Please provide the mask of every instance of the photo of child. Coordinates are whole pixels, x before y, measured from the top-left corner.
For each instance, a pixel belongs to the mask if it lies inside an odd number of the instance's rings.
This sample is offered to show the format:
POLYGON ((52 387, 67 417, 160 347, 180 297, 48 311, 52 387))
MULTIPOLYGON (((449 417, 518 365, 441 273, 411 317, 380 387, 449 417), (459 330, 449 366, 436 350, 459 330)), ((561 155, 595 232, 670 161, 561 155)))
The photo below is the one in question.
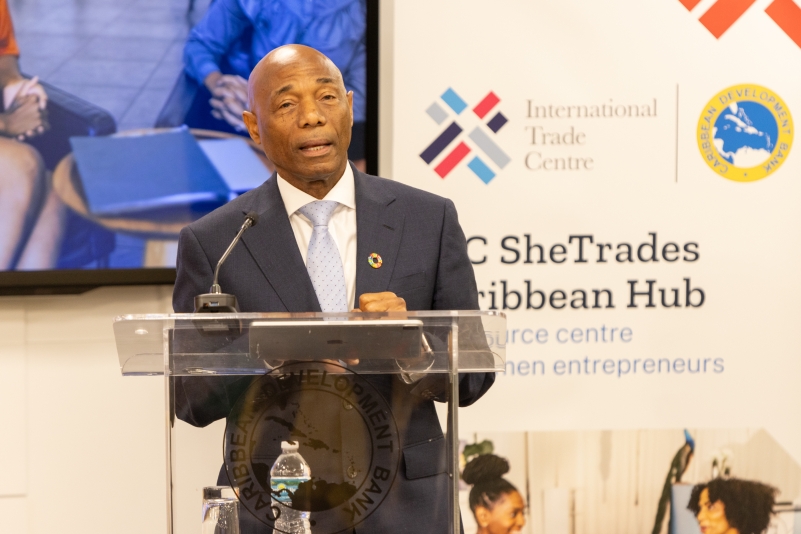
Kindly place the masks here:
POLYGON ((465 467, 462 474, 462 480, 472 486, 469 495, 469 501, 470 509, 477 524, 476 534, 502 534, 516 532, 520 532, 525 525, 525 503, 518 489, 502 476, 510 470, 508 461, 493 454, 484 454, 474 457, 465 467))

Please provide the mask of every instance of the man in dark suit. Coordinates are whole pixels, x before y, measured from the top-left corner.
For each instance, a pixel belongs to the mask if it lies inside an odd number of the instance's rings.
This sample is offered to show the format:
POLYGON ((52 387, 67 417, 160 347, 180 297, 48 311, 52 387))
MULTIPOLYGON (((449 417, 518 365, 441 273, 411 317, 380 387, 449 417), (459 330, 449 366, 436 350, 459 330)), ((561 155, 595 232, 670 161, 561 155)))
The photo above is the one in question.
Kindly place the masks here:
MULTIPOLYGON (((348 164, 347 156, 352 120, 352 93, 346 92, 340 73, 329 59, 311 48, 291 44, 272 51, 255 68, 249 80, 249 110, 243 116, 252 139, 261 145, 277 172, 262 185, 185 228, 180 237, 174 301, 175 312, 192 312, 194 295, 208 292, 216 263, 250 211, 259 213, 259 223, 244 235, 242 245, 234 249, 220 275, 221 287, 237 296, 242 311, 278 312, 346 311, 350 308, 366 312, 417 310, 478 309, 477 288, 453 202, 390 180, 363 174, 348 164), (321 224, 307 207, 333 210, 321 224)), ((398 425, 402 459, 401 470, 380 510, 356 527, 355 532, 446 532, 448 523, 446 446, 431 398, 444 399, 444 389, 401 381, 397 376, 375 375, 368 380, 390 405, 398 425)), ((227 416, 238 396, 247 388, 250 379, 188 378, 176 382, 175 403, 178 417, 198 427, 227 416)), ((460 404, 465 407, 480 398, 494 382, 493 373, 460 375, 460 404)), ((243 534, 267 530, 242 520, 243 534)))

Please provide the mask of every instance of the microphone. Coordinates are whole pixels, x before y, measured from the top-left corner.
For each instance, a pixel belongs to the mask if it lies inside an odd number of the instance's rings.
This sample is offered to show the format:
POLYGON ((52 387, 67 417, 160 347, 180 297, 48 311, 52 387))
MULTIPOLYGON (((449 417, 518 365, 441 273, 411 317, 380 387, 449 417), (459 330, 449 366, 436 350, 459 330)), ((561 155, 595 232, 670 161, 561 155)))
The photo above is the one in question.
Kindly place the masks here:
POLYGON ((258 221, 258 215, 254 212, 249 212, 246 216, 244 221, 238 232, 216 265, 213 281, 209 293, 198 295, 194 298, 195 309, 195 313, 217 313, 224 312, 235 313, 239 312, 236 296, 231 294, 222 293, 221 288, 218 282, 220 268, 241 238, 244 233, 247 229, 256 225, 258 221))

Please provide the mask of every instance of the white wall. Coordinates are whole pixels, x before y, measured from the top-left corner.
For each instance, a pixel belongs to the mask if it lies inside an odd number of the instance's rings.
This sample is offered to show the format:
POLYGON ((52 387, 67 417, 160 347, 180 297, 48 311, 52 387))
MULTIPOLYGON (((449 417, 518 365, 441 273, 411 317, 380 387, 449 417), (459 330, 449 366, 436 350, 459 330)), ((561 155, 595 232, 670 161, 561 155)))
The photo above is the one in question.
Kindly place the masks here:
POLYGON ((130 313, 170 313, 172 286, 100 288, 82 295, 66 296, 0 298, 0 519, 0 532, 26 534, 104 532, 140 534, 166 531, 165 494, 164 395, 163 380, 158 377, 121 377, 111 328, 115 316, 130 313))

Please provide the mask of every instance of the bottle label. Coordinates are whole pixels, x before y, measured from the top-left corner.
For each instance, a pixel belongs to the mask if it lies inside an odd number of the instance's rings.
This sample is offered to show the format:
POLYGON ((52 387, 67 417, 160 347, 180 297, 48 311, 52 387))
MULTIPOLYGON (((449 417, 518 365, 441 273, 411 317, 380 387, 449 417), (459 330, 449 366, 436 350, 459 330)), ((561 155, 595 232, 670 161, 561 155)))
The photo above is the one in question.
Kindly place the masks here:
POLYGON ((291 503, 292 499, 291 497, 296 493, 300 484, 309 480, 309 477, 271 477, 272 499, 281 503, 291 503))

